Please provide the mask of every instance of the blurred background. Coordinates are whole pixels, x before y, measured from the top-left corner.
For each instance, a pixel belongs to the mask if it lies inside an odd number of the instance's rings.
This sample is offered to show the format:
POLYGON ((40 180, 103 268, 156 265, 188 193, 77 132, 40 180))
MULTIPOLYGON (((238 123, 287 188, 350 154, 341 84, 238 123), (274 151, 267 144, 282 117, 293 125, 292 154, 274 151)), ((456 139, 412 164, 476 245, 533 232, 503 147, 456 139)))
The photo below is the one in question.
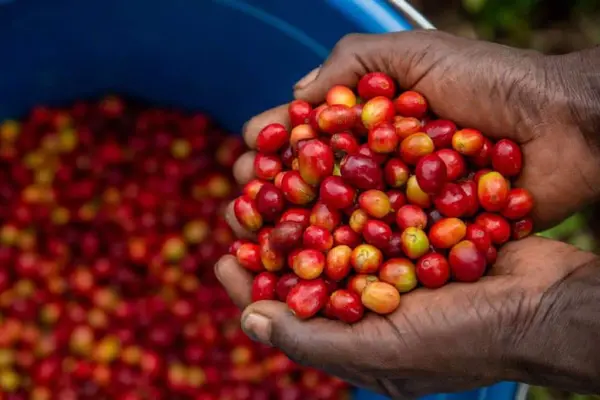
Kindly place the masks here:
POLYGON ((600 44, 600 2, 595 0, 448 0, 443 2, 434 0, 412 0, 411 3, 420 10, 440 29, 464 36, 490 40, 514 46, 534 49, 548 53, 559 54, 600 44))
MULTIPOLYGON (((513 46, 534 49, 545 53, 560 54, 589 47, 600 44, 600 0, 452 0, 447 1, 429 0, 414 0, 410 2, 431 20, 438 29, 468 37, 485 39, 513 46)), ((559 225, 541 235, 562 240, 587 250, 598 252, 598 245, 600 238, 600 207, 594 207, 572 217, 559 225)), ((600 399, 600 396, 585 396, 538 387, 534 387, 529 390, 528 400, 583 400, 600 399)))

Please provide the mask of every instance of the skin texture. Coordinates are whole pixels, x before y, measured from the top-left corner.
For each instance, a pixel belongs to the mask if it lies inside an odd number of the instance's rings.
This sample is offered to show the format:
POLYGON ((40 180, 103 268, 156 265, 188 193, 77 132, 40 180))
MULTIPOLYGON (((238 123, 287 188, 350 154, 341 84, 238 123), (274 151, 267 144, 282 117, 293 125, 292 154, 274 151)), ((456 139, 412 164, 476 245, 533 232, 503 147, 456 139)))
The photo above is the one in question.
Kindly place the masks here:
MULTIPOLYGON (((289 313, 284 303, 265 301, 249 305, 252 277, 230 256, 223 257, 216 266, 216 273, 234 301, 243 309, 242 326, 252 338, 279 348, 299 363, 324 369, 353 383, 401 399, 439 392, 459 391, 508 379, 557 386, 579 391, 600 392, 600 354, 595 336, 599 329, 600 263, 594 255, 568 245, 536 237, 504 245, 490 274, 475 284, 453 283, 434 291, 420 289, 403 296, 400 309, 385 317, 371 315, 353 326, 318 318, 300 322, 289 313)), ((327 89, 337 83, 354 87, 361 76, 370 71, 382 71, 392 76, 404 88, 424 93, 433 111, 441 118, 453 119, 459 126, 472 127, 493 138, 511 138, 523 147, 525 165, 517 185, 529 189, 536 202, 533 214, 537 229, 549 226, 597 199, 600 186, 600 163, 597 153, 597 133, 599 126, 600 83, 592 72, 600 59, 598 50, 556 57, 460 38, 432 30, 381 35, 350 35, 341 40, 321 68, 313 71, 295 86, 294 97, 318 104, 324 99, 327 89)), ((249 147, 254 149, 257 132, 268 123, 277 122, 289 126, 286 104, 253 118, 245 127, 244 136, 249 147)), ((236 177, 242 184, 252 179, 252 152, 242 157, 235 166, 236 177)), ((227 219, 240 237, 248 237, 230 212, 227 219)))

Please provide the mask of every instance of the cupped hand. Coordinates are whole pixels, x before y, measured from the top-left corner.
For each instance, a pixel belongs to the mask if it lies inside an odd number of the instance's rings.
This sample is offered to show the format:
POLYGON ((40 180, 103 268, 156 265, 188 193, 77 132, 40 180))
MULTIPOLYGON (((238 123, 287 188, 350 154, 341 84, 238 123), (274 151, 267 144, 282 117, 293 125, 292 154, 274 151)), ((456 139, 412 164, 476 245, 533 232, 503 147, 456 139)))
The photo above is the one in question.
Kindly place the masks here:
MULTIPOLYGON (((597 199, 600 192, 600 160, 597 149, 583 133, 580 117, 584 110, 575 109, 584 90, 574 78, 578 74, 567 74, 563 69, 573 69, 572 62, 559 57, 548 57, 532 51, 521 50, 487 42, 471 40, 436 31, 417 31, 378 35, 348 35, 337 44, 327 61, 295 86, 294 96, 316 104, 323 102, 328 89, 336 83, 353 87, 364 74, 375 71, 385 72, 397 81, 404 90, 415 90, 425 95, 433 112, 441 118, 450 119, 460 126, 478 129, 491 138, 510 138, 522 146, 525 163, 521 178, 516 185, 530 189, 536 202, 534 217, 537 229, 543 229, 559 221, 597 199)), ((253 149, 259 129, 274 121, 288 123, 286 110, 284 106, 267 111, 250 121, 245 132, 246 143, 253 149)), ((239 162, 237 170, 246 170, 240 177, 247 178, 252 173, 250 153, 239 162)))
MULTIPOLYGON (((323 369, 358 385, 383 392, 395 398, 407 398, 435 392, 455 391, 488 384, 501 380, 520 378, 518 349, 523 349, 522 341, 535 335, 531 323, 545 294, 575 270, 591 262, 596 257, 564 244, 533 237, 504 246, 490 275, 475 284, 452 283, 434 291, 419 289, 402 296, 401 308, 387 317, 371 315, 353 326, 320 318, 302 322, 292 316, 285 304, 266 301, 249 305, 252 277, 230 255, 221 259, 216 268, 217 275, 237 304, 245 309, 242 320, 244 330, 257 340, 278 347, 298 362, 323 369)), ((315 103, 322 102, 329 87, 338 84, 355 86, 360 77, 369 71, 382 71, 395 78, 403 89, 413 89, 425 94, 435 115, 455 121, 459 126, 475 128, 493 138, 510 138, 522 145, 525 163, 518 185, 527 188, 535 198, 534 218, 539 228, 561 219, 597 197, 599 163, 582 132, 568 96, 573 90, 572 83, 553 75, 557 68, 556 62, 536 53, 456 37, 438 32, 411 32, 382 35, 351 35, 341 41, 323 66, 311 73, 295 86, 295 97, 315 103)), ((275 122, 289 125, 285 104, 253 118, 245 127, 244 138, 253 149, 257 133, 267 124, 275 122)), ((253 152, 249 152, 237 162, 234 173, 241 184, 253 178, 253 152)), ((229 209, 228 222, 240 236, 247 236, 229 209)))
POLYGON ((537 237, 531 237, 505 246, 490 274, 474 284, 453 283, 436 290, 419 289, 402 296, 399 309, 388 316, 369 315, 353 326, 323 318, 301 321, 290 313, 285 303, 274 301, 261 301, 250 305, 252 275, 237 264, 233 256, 223 256, 216 268, 217 275, 236 304, 243 309, 242 326, 246 333, 259 342, 279 348, 293 360, 303 365, 321 369, 359 386, 383 393, 395 399, 409 399, 428 394, 460 391, 483 386, 506 380, 527 381, 528 371, 523 369, 520 362, 532 354, 543 354, 545 341, 539 339, 548 331, 536 321, 545 319, 536 317, 543 297, 569 275, 595 261, 595 256, 566 244, 537 237))

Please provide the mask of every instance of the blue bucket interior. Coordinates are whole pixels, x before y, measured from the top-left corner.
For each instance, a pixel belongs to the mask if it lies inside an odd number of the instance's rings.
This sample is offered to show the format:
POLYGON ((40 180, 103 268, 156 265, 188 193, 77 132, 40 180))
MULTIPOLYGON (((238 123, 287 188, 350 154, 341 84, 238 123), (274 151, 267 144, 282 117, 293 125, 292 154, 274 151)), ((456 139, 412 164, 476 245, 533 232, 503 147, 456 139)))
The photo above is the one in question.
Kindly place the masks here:
MULTIPOLYGON (((0 72, 0 119, 20 117, 36 104, 62 105, 79 98, 87 98, 110 92, 127 94, 161 105, 208 112, 230 131, 238 131, 248 118, 268 108, 290 100, 294 82, 323 61, 334 44, 345 34, 351 32, 379 33, 412 29, 410 25, 383 0, 327 0, 310 2, 286 0, 53 0, 0 0, 0 48, 4 49, 0 72)), ((458 394, 428 396, 427 400, 513 400, 518 386, 513 383, 502 383, 491 387, 458 394)), ((376 400, 385 398, 359 389, 353 397, 357 400, 376 400)))

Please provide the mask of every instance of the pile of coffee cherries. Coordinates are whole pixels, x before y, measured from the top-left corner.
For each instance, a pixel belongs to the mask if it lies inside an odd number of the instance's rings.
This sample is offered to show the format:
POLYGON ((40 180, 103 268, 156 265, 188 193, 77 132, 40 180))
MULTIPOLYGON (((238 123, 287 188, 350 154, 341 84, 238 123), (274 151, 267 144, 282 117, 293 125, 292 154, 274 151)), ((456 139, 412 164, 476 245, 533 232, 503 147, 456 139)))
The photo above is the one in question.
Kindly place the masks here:
POLYGON ((520 239, 531 234, 533 201, 529 191, 510 185, 522 170, 522 154, 518 145, 507 138, 494 142, 475 129, 459 129, 452 121, 434 118, 429 112, 426 98, 413 90, 398 94, 395 82, 384 73, 369 73, 360 79, 356 93, 346 86, 334 86, 327 92, 326 103, 315 107, 299 99, 289 104, 290 128, 275 122, 263 128, 256 139, 255 178, 245 186, 243 195, 235 200, 234 213, 243 228, 256 233, 256 241, 238 240, 232 249, 240 264, 256 274, 253 285, 253 300, 284 300, 296 316, 303 319, 319 314, 350 323, 359 321, 367 309, 379 314, 389 314, 400 306, 400 295, 419 287, 438 288, 450 281, 476 282, 496 260, 498 247, 512 239, 520 239))
POLYGON ((209 400, 332 399, 345 398, 347 385, 314 370, 299 367, 278 351, 253 343, 240 329, 239 313, 215 278, 212 267, 235 239, 222 215, 225 207, 238 193, 230 170, 244 148, 239 138, 227 136, 204 114, 188 115, 107 96, 99 102, 79 102, 67 108, 53 109, 38 106, 24 121, 6 121, 0 125, 0 313, 0 398, 8 400, 209 400))

